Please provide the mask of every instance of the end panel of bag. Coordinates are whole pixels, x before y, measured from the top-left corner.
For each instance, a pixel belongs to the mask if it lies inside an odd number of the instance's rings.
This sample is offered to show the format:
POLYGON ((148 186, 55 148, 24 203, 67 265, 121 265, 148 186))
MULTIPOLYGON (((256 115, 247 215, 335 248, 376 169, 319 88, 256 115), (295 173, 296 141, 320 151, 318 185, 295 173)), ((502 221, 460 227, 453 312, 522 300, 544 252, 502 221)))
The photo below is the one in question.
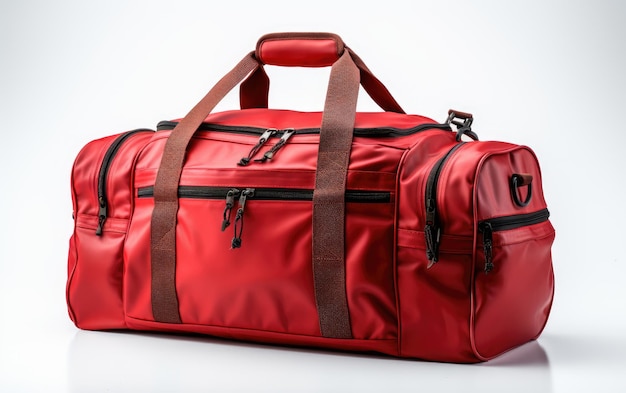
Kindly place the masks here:
POLYGON ((115 141, 123 134, 115 135, 97 140, 88 144, 77 157, 72 174, 72 195, 74 202, 74 215, 75 227, 70 243, 67 290, 66 294, 72 320, 79 328, 96 330, 125 328, 122 294, 123 270, 123 246, 132 208, 131 185, 135 158, 151 136, 151 133, 141 133, 128 138, 119 148, 110 163, 106 180, 107 218, 100 235, 96 234, 99 223, 98 181, 105 155, 115 141))
POLYGON ((471 237, 444 235, 441 249, 442 261, 428 269, 424 231, 425 191, 427 179, 436 162, 456 144, 453 133, 426 135, 411 148, 404 159, 399 174, 398 203, 397 264, 397 289, 398 293, 400 334, 399 349, 401 356, 439 361, 471 363, 479 361, 473 353, 469 339, 469 322, 471 270, 471 237))
POLYGON ((535 154, 527 147, 493 143, 494 153, 487 155, 479 167, 475 189, 477 223, 494 222, 493 230, 489 230, 489 244, 486 248, 485 232, 477 228, 473 297, 472 343, 477 356, 487 360, 538 337, 544 328, 550 312, 554 293, 554 279, 551 250, 555 235, 554 229, 547 217, 547 207, 543 193, 541 171, 535 154), (511 177, 521 173, 528 179, 532 178, 532 192, 526 184, 519 187, 512 186, 511 177), (497 227, 496 223, 504 220, 508 225, 497 227), (485 273, 487 260, 490 264, 489 272, 485 273), (513 192, 519 193, 516 203, 513 192), (529 202, 522 207, 520 201, 529 202))
POLYGON ((479 169, 479 180, 476 185, 477 219, 479 221, 495 217, 509 216, 535 212, 547 208, 543 191, 541 170, 537 159, 533 151, 527 147, 498 142, 489 142, 494 152, 486 155, 479 169), (516 187, 512 190, 512 179, 513 175, 523 175, 529 178, 530 185, 516 187), (517 203, 513 194, 513 190, 517 195, 518 202, 523 203, 528 197, 528 202, 524 207, 517 203), (527 195, 532 188, 531 195, 527 195))
MULTIPOLYGON (((118 135, 112 135, 89 142, 81 149, 74 162, 71 174, 71 192, 73 204, 73 210, 72 217, 74 221, 74 230, 69 242, 68 265, 68 277, 66 287, 66 299, 71 320, 80 328, 87 328, 91 326, 98 326, 97 321, 94 325, 91 317, 84 323, 84 315, 85 305, 89 311, 90 305, 81 304, 81 290, 75 291, 76 283, 80 274, 79 263, 84 259, 79 257, 79 252, 82 257, 82 244, 79 224, 79 217, 97 217, 98 213, 97 192, 98 173, 101 163, 108 148, 118 135)), ((95 234, 95 225, 92 230, 95 234)))

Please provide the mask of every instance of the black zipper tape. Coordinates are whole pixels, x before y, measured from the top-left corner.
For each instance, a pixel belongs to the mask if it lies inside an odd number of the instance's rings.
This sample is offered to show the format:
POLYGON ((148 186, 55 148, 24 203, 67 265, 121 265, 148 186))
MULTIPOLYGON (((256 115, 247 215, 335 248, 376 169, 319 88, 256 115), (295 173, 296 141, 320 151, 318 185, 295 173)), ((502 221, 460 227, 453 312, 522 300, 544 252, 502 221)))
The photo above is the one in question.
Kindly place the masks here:
MULTIPOLYGON (((411 128, 405 129, 390 127, 360 128, 355 128, 353 135, 363 137, 398 137, 405 136, 431 129, 437 129, 447 131, 451 131, 450 124, 426 123, 411 128)), ((219 131, 233 133, 259 135, 263 135, 267 130, 267 128, 239 126, 231 126, 207 123, 202 123, 198 129, 204 131, 219 131)), ((166 131, 174 129, 178 123, 174 121, 160 121, 157 126, 157 131, 166 131)), ((311 134, 320 134, 320 128, 304 128, 295 130, 298 135, 311 134)), ((290 129, 282 130, 274 134, 273 137, 281 137, 286 132, 295 131, 291 127, 290 129)))
POLYGON ((526 226, 537 224, 546 221, 550 215, 548 209, 543 209, 539 211, 530 213, 493 218, 488 220, 484 220, 479 223, 479 230, 486 225, 489 224, 493 231, 501 231, 515 229, 526 226))
POLYGON ((424 229, 426 245, 426 251, 429 262, 429 268, 438 261, 438 252, 441 235, 441 224, 439 221, 439 216, 437 210, 437 191, 439 178, 442 170, 445 164, 452 155, 465 144, 461 142, 452 147, 446 154, 435 163, 427 179, 425 195, 426 217, 425 229, 424 229))
POLYGON ((479 231, 483 234, 483 249, 485 260, 484 270, 486 274, 492 271, 494 267, 493 260, 493 232, 510 230, 541 223, 547 221, 550 215, 548 209, 543 209, 536 212, 500 217, 490 219, 479 222, 478 227, 479 231))
MULTIPOLYGON (((248 197, 253 200, 313 201, 313 190, 303 189, 271 188, 256 188, 253 196, 248 197)), ((241 191, 236 187, 187 186, 179 186, 178 193, 179 198, 218 199, 226 199, 229 192, 234 191, 232 197, 239 198, 241 191)), ((389 203, 391 200, 391 192, 372 191, 346 190, 346 202, 363 203, 389 203)), ((143 187, 138 189, 137 196, 141 198, 146 198, 153 197, 153 186, 143 187)))
POLYGON ((108 203, 107 199, 106 186, 109 169, 122 144, 135 134, 145 132, 155 132, 150 129, 136 129, 124 133, 117 137, 111 144, 105 153, 100 168, 98 178, 97 193, 99 209, 98 216, 98 225, 96 231, 96 235, 101 236, 103 227, 107 217, 108 203))
MULTIPOLYGON (((225 200, 225 205, 221 225, 222 233, 231 223, 230 217, 237 201, 237 208, 234 221, 234 233, 231 243, 231 249, 241 248, 246 204, 251 200, 264 201, 313 201, 313 190, 305 189, 270 188, 244 188, 200 186, 178 186, 178 198, 189 198, 225 200)), ((346 202, 361 203, 389 203, 391 199, 391 192, 346 190, 345 197, 346 202)), ((138 188, 137 194, 138 198, 146 198, 153 197, 154 193, 153 186, 138 188)))

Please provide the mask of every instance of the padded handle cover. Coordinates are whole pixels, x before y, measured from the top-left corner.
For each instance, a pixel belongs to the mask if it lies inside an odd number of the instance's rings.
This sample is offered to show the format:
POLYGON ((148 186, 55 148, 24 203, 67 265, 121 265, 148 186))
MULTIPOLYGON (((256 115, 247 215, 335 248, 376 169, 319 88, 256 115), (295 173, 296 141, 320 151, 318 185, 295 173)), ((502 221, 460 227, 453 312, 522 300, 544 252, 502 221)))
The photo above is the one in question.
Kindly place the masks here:
POLYGON ((342 40, 338 35, 330 33, 273 33, 265 35, 259 39, 256 48, 255 57, 261 62, 265 64, 281 66, 320 67, 330 66, 335 63, 344 52, 344 44, 342 40))

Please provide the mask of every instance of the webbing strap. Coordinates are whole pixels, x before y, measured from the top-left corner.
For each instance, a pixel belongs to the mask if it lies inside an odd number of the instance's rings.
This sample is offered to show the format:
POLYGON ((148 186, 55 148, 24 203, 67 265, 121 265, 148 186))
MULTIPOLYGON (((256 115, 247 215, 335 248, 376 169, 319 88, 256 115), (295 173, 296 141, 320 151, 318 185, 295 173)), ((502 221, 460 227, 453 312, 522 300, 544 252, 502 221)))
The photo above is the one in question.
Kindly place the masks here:
MULTIPOLYGON (((318 163, 313 200, 313 236, 312 251, 315 297, 318 310, 321 334, 325 337, 352 338, 346 292, 345 253, 345 187, 355 118, 360 72, 347 49, 332 68, 321 127, 318 163)), ((151 235, 152 310, 155 321, 171 323, 181 323, 176 290, 176 220, 178 208, 178 188, 187 146, 203 121, 222 98, 251 72, 256 73, 260 66, 251 52, 234 69, 221 79, 173 130, 165 145, 154 188, 154 209, 152 214, 151 235)))
POLYGON ((322 337, 347 338, 352 337, 346 293, 345 254, 345 194, 347 174, 354 126, 359 84, 359 71, 346 50, 332 68, 330 80, 335 82, 329 84, 322 121, 313 202, 313 268, 316 300, 322 337))
POLYGON ((161 162, 157 175, 154 187, 154 208, 151 219, 151 295, 153 316, 156 321, 174 323, 181 323, 175 283, 176 267, 176 225, 178 206, 178 187, 187 147, 194 134, 206 117, 226 94, 259 65, 251 52, 242 60, 211 89, 207 94, 179 123, 171 133, 165 145, 161 162))

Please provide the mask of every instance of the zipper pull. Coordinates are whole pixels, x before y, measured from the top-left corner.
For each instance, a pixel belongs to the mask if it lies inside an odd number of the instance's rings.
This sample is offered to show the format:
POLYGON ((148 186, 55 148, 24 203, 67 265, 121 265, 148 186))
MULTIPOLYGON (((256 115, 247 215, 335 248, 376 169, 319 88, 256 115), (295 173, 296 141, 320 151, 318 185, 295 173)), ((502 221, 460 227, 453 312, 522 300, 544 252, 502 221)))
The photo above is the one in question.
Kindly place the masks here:
POLYGON ((232 189, 227 192, 226 199, 226 205, 223 214, 223 219, 221 229, 221 231, 225 231, 225 230, 230 224, 230 217, 232 209, 234 205, 236 196, 241 192, 237 189, 232 189))
POLYGON ((247 166, 251 160, 257 153, 261 148, 274 134, 279 131, 276 129, 267 129, 261 136, 256 144, 252 148, 249 153, 247 157, 243 157, 238 163, 239 166, 247 166))
POLYGON ((484 270, 485 274, 489 273, 493 270, 494 266, 492 256, 492 251, 493 247, 492 240, 492 231, 493 231, 491 223, 485 222, 481 225, 483 234, 483 248, 485 259, 485 263, 484 270))
POLYGON ((234 225, 234 236, 231 242, 231 249, 241 248, 242 238, 241 240, 243 230, 244 220, 243 222, 245 207, 247 199, 254 196, 255 189, 251 188, 248 188, 241 192, 239 199, 239 207, 236 214, 234 225))
POLYGON ((275 154, 287 143, 288 139, 296 133, 296 129, 290 128, 284 130, 281 138, 270 150, 266 151, 261 159, 256 159, 255 162, 259 162, 263 163, 267 161, 272 159, 275 154))
POLYGON ((426 223, 424 231, 426 243, 426 251, 429 262, 427 268, 430 269, 434 264, 438 262, 438 250, 441 234, 441 229, 436 223, 436 203, 434 199, 428 199, 426 211, 426 223))
POLYGON ((98 236, 102 236, 103 227, 107 217, 107 206, 106 202, 102 196, 98 199, 99 204, 98 223, 95 234, 98 236))

